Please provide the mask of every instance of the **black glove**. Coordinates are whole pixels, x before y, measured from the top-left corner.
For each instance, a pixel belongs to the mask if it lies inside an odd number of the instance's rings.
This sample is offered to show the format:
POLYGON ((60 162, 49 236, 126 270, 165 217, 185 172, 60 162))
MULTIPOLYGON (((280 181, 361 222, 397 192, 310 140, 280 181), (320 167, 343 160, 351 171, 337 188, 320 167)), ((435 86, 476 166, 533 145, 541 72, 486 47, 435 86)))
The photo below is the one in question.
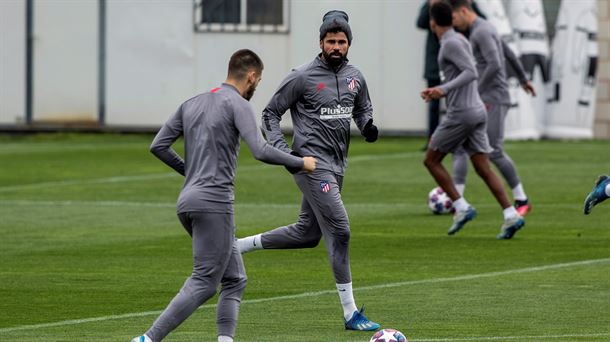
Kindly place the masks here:
MULTIPOLYGON (((300 169, 302 168, 291 167, 285 166, 286 170, 287 170, 292 174, 294 174, 302 170, 300 169)), ((291 151, 290 154, 297 157, 302 158, 302 156, 298 153, 295 151, 291 151)))
POLYGON ((365 141, 368 142, 375 142, 378 138, 378 128, 374 125, 373 124, 373 119, 371 118, 366 124, 363 129, 361 134, 365 137, 365 141))

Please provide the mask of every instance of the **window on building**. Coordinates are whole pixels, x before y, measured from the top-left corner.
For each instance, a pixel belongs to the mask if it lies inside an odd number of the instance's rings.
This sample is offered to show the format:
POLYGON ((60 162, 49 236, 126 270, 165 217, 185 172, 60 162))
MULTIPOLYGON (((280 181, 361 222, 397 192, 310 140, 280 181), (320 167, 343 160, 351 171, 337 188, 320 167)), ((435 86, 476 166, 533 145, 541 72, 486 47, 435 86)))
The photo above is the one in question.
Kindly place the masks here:
POLYGON ((288 22, 289 17, 288 4, 289 0, 194 0, 195 18, 195 30, 201 32, 250 32, 273 33, 287 33, 289 27, 288 22))

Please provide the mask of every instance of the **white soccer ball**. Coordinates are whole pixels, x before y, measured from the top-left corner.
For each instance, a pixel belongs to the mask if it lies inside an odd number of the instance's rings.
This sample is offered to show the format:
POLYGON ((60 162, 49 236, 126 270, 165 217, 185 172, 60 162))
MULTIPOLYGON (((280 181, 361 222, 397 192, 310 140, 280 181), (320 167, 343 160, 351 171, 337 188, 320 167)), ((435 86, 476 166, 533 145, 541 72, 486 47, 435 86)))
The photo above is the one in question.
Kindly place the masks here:
POLYGON ((449 196, 445 193, 441 187, 436 187, 429 192, 428 197, 428 206, 434 214, 448 214, 454 212, 453 204, 449 196))
POLYGON ((378 331, 371 337, 370 342, 408 342, 408 341, 404 334, 397 330, 393 329, 383 329, 378 331))

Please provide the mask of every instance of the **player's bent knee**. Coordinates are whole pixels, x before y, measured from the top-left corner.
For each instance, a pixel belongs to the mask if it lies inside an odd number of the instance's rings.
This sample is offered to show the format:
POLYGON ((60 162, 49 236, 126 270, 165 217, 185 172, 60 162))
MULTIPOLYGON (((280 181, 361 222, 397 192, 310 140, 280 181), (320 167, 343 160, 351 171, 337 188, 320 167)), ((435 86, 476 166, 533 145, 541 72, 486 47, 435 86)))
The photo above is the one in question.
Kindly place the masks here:
POLYGON ((216 294, 216 290, 217 286, 207 279, 203 279, 192 277, 186 282, 181 292, 183 292, 192 298, 194 303, 198 306, 203 304, 206 300, 212 297, 216 294))
POLYGON ((492 161, 498 160, 504 157, 504 154, 502 150, 498 150, 489 154, 489 159, 492 161))
POLYGON ((341 243, 347 244, 348 243, 350 239, 351 233, 349 229, 338 230, 334 235, 336 242, 341 243))
POLYGON ((321 235, 318 236, 314 237, 313 237, 305 241, 303 245, 303 248, 314 248, 318 246, 321 239, 321 235))
POLYGON ((246 276, 241 276, 243 277, 232 278, 223 280, 222 285, 222 291, 226 293, 231 293, 240 294, 243 292, 247 285, 248 280, 246 276))

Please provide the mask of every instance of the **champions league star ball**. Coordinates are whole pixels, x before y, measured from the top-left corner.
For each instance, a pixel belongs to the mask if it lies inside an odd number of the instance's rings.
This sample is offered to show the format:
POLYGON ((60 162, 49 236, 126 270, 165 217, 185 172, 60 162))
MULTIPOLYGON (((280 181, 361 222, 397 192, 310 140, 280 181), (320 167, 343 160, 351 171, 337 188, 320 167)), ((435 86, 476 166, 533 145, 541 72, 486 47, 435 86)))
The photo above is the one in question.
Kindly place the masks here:
POLYGON ((438 215, 443 214, 448 214, 454 212, 453 204, 451 200, 441 187, 436 187, 429 192, 428 197, 428 206, 433 213, 438 215))
POLYGON ((408 342, 408 341, 404 334, 399 331, 392 329, 384 329, 379 331, 378 331, 371 337, 370 342, 408 342))

